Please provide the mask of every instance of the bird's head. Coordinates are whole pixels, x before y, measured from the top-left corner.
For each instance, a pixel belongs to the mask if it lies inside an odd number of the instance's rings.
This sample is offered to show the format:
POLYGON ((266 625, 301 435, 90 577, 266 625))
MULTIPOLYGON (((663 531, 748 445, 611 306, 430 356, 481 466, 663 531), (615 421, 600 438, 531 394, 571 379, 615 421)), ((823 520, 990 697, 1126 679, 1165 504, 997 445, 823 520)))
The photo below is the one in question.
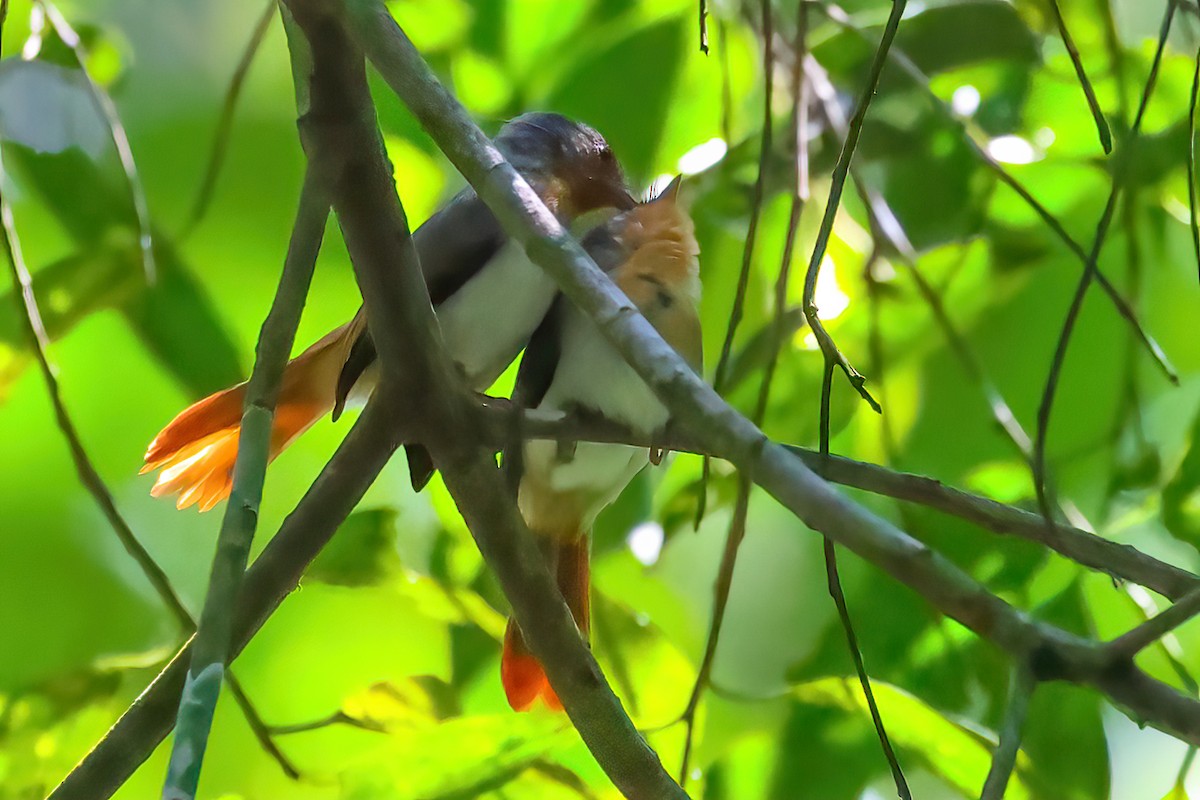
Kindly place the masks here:
POLYGON ((601 208, 629 209, 636 204, 626 188, 621 168, 606 140, 595 129, 553 113, 534 112, 522 115, 505 124, 496 137, 497 146, 514 167, 526 177, 553 213, 566 222, 588 212, 601 208))
POLYGON ((678 201, 680 179, 676 178, 666 189, 653 199, 621 214, 589 233, 582 243, 603 267, 609 268, 609 275, 665 339, 699 372, 702 366, 701 338, 698 306, 700 297, 699 247, 695 238, 693 222, 678 201))

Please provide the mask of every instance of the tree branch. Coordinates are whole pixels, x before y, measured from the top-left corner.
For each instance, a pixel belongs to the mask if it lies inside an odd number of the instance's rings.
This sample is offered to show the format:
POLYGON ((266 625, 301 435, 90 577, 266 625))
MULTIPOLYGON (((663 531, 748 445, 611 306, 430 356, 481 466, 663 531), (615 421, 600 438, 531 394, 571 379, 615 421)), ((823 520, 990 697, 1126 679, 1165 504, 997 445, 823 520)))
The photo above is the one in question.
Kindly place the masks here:
POLYGON ((1034 678, 1025 667, 1019 665, 1014 668, 1009 690, 1008 702, 999 736, 999 741, 994 751, 992 763, 981 792, 981 800, 1003 800, 1008 783, 1016 763, 1029 703, 1037 684, 1034 678))
MULTIPOLYGON (((1039 543, 1084 567, 1149 588, 1170 599, 1179 599, 1200 586, 1200 576, 1139 551, 1133 547, 1108 540, 1088 531, 1060 524, 1050 529, 1038 514, 947 486, 934 478, 892 470, 882 466, 835 455, 824 457, 817 451, 793 445, 783 445, 827 481, 936 510, 964 520, 993 533, 1013 536, 1039 543)), ((627 444, 646 447, 659 446, 677 452, 720 456, 690 434, 675 429, 653 439, 638 436, 622 426, 604 420, 567 417, 548 417, 536 412, 527 412, 518 425, 526 438, 627 444)), ((508 442, 515 425, 510 408, 489 408, 486 435, 490 444, 498 450, 508 442)))
MULTIPOLYGON (((541 660, 567 712, 602 768, 626 797, 686 798, 630 721, 578 633, 568 609, 507 490, 490 448, 484 442, 473 396, 466 389, 442 345, 404 212, 396 194, 367 85, 362 54, 344 32, 339 15, 315 0, 290 0, 289 6, 312 50, 311 112, 304 127, 312 160, 338 166, 331 183, 331 196, 364 298, 368 319, 385 374, 399 382, 404 399, 400 411, 429 450, 484 557, 501 584, 534 654, 541 660)), ((411 86, 419 85, 429 70, 398 28, 394 31, 408 46, 406 69, 411 86)), ((424 89, 441 88, 427 82, 424 89)))
POLYGON ((231 654, 233 617, 257 524, 277 399, 306 298, 329 211, 322 174, 311 168, 306 173, 292 235, 276 295, 259 336, 255 363, 247 386, 231 494, 224 513, 209 583, 194 642, 193 653, 177 720, 178 727, 164 787, 164 800, 194 798, 223 676, 231 654))
POLYGON ((36 0, 50 22, 60 40, 71 50, 80 71, 84 77, 95 108, 106 124, 128 185, 138 227, 138 242, 142 256, 144 274, 147 282, 153 284, 156 279, 156 267, 150 215, 143 185, 141 181, 126 130, 111 96, 92 76, 88 63, 88 53, 78 34, 54 4, 47 0, 36 0))
POLYGON ((1147 676, 1130 663, 1112 664, 1095 644, 1036 621, 991 594, 961 570, 901 530, 840 495, 780 445, 769 442, 759 429, 724 402, 689 369, 558 223, 524 181, 503 159, 466 113, 440 85, 382 5, 370 0, 355 0, 349 4, 355 34, 387 83, 400 95, 429 134, 497 216, 502 225, 558 283, 568 297, 593 318, 601 331, 670 409, 678 424, 708 450, 730 460, 808 525, 862 556, 923 596, 936 607, 1022 661, 1030 661, 1039 679, 1062 678, 1099 687, 1141 719, 1187 741, 1200 741, 1200 703, 1147 676))

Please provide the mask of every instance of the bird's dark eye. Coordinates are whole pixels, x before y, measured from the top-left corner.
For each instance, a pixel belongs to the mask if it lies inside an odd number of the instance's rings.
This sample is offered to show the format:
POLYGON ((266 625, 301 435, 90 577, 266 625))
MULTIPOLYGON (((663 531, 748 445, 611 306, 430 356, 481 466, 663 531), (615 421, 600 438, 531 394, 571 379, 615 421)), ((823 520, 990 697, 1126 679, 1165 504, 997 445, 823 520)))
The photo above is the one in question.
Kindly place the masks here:
POLYGON ((664 308, 669 308, 673 305, 673 300, 672 296, 663 290, 659 290, 656 294, 656 298, 660 306, 664 308))

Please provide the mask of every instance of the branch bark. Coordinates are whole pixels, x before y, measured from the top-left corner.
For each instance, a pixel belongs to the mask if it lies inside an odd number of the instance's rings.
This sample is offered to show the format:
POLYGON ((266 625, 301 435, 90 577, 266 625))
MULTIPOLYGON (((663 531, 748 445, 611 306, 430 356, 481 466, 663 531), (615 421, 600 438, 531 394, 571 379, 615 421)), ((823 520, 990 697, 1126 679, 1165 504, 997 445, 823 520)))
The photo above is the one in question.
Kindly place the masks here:
POLYGON ((1145 675, 1128 660, 1113 661, 1098 645, 1037 621, 990 593, 959 568, 891 524, 840 495, 782 446, 774 443, 706 386, 664 341, 549 213, 526 182, 507 164, 454 98, 446 92, 383 6, 375 0, 348 1, 354 32, 368 57, 482 199, 489 205, 509 235, 524 245, 531 258, 549 272, 572 302, 591 316, 608 339, 671 410, 673 419, 707 451, 726 457, 810 527, 854 551, 918 593, 937 608, 1011 654, 1019 662, 1028 662, 1038 679, 1066 679, 1100 688, 1140 719, 1186 741, 1200 742, 1200 703, 1145 675))
POLYGON ((363 55, 344 30, 339 14, 316 0, 290 0, 289 8, 308 41, 312 52, 311 109, 302 128, 312 161, 332 168, 331 196, 366 304, 368 319, 385 374, 397 383, 405 425, 429 450, 480 549, 511 602, 526 639, 543 664, 567 712, 604 771, 627 797, 686 798, 630 721, 578 633, 567 608, 505 485, 484 437, 474 398, 462 383, 442 345, 404 212, 396 193, 367 85, 363 55))

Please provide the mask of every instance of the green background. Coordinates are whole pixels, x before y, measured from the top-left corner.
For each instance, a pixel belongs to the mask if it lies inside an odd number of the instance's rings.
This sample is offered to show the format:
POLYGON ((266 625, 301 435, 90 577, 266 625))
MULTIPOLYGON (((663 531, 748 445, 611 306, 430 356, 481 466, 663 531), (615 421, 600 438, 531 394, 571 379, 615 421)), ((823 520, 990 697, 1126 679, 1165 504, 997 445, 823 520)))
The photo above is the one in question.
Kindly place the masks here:
MULTIPOLYGON (((1165 382, 1101 292, 1092 288, 1068 355, 1047 448, 1059 489, 1102 534, 1192 569, 1200 536, 1200 416, 1200 296, 1187 207, 1188 100, 1200 25, 1196 14, 1180 10, 1138 146, 1122 147, 1153 53, 1163 0, 1075 0, 1064 11, 1119 146, 1106 158, 1065 50, 1041 0, 912 3, 895 44, 931 77, 923 87, 889 66, 865 129, 857 164, 892 206, 957 327, 1025 428, 1032 429, 1055 341, 1081 265, 1021 201, 979 162, 944 104, 978 91, 978 107, 960 106, 978 143, 1009 159, 1002 136, 1020 137, 1032 163, 1006 165, 1087 248, 1119 157, 1133 158, 1132 186, 1099 262, 1179 368, 1182 387, 1165 382)), ((209 212, 187 231, 229 80, 263 4, 102 1, 62 5, 90 47, 92 73, 112 93, 131 140, 157 234, 158 283, 145 286, 128 190, 70 54, 50 31, 29 64, 30 4, 12 3, 0 63, 0 116, 7 184, 69 410, 123 514, 193 611, 201 605, 219 519, 149 498, 150 476, 137 476, 146 443, 184 404, 243 377, 282 262, 303 170, 284 35, 275 19, 246 84, 209 212)), ((317 565, 234 666, 262 716, 273 725, 309 724, 341 710, 384 731, 336 725, 276 738, 306 777, 294 783, 260 750, 235 704, 222 698, 200 788, 206 798, 540 798, 617 796, 571 728, 555 714, 511 715, 497 683, 505 603, 439 482, 413 496, 400 459, 388 467, 317 565)), ((701 240, 706 363, 716 365, 747 231, 764 102, 757 3, 710 2, 710 56, 698 52, 697 4, 683 0, 407 0, 389 8, 486 131, 525 110, 555 110, 586 121, 605 133, 638 193, 680 169, 680 156, 715 138, 728 139, 728 154, 684 183, 701 240)), ((9 297, 0 302, 0 798, 39 798, 55 784, 143 688, 180 640, 175 625, 79 483, 9 297)), ((700 713, 692 795, 707 798, 877 798, 894 796, 825 584, 820 537, 756 493, 710 691, 700 713)), ((878 417, 835 377, 832 449, 1033 508, 1031 478, 899 260, 876 262, 871 293, 863 270, 873 246, 862 203, 848 190, 823 271, 818 305, 850 304, 826 325, 886 408, 878 417)), ((705 642, 714 579, 737 483, 724 464, 715 464, 708 516, 691 531, 699 458, 682 456, 639 477, 597 525, 595 555, 595 650, 620 696, 674 773, 684 736, 678 724, 705 642), (640 564, 625 539, 647 519, 661 524, 667 542, 655 564, 640 564)), ((1008 659, 869 565, 845 555, 842 578, 883 714, 918 798, 978 797, 1007 693, 1008 659)), ((1172 791, 1185 746, 1133 723, 1090 691, 1051 684, 1038 690, 1009 797, 1159 799, 1172 791)), ((863 496, 861 500, 943 551, 1006 600, 1078 633, 1108 639, 1142 619, 1127 591, 1026 543, 1002 539, 934 513, 863 496)), ((775 150, 728 397, 747 412, 757 395, 791 192, 789 48, 797 14, 793 2, 776 4, 775 150)), ((417 223, 463 184, 393 96, 373 79, 383 128, 408 216, 417 223)), ((780 441, 815 444, 821 357, 800 327, 784 349, 764 428, 780 441)), ((854 0, 844 6, 871 44, 811 13, 810 45, 850 111, 889 4, 854 0)), ((279 526, 349 426, 321 421, 270 469, 257 547, 279 526)), ((344 248, 331 225, 296 344, 302 348, 353 313, 359 302, 344 248)), ((790 298, 796 305, 839 142, 812 111, 812 198, 803 215, 790 298)), ((161 747, 117 797, 154 797, 166 770, 161 747)), ((1182 665, 1200 671, 1195 627, 1179 631, 1182 665)), ((1159 650, 1142 658, 1156 678, 1184 685, 1159 650)))

